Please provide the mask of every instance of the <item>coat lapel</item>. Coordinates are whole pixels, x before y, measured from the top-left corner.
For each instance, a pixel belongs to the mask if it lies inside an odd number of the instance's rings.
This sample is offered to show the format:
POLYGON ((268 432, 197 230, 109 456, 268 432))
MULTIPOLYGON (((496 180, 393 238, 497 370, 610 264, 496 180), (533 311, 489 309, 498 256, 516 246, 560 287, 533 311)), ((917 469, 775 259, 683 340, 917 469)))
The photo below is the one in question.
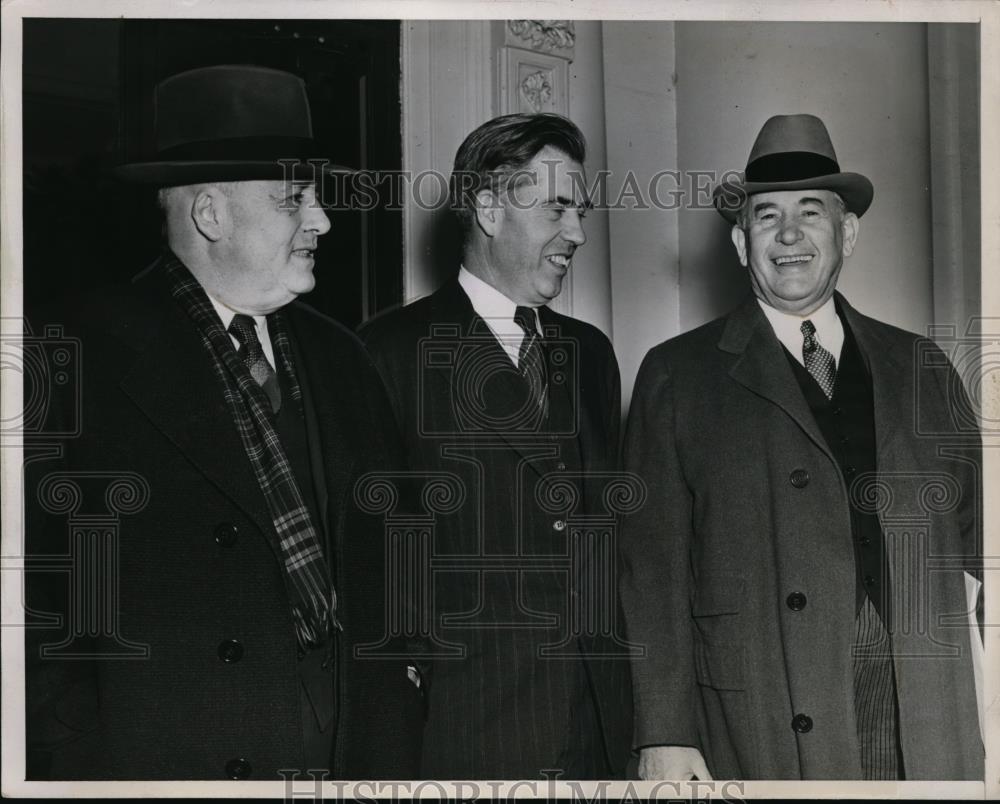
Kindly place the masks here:
POLYGON ((157 320, 150 320, 146 338, 136 332, 136 342, 140 352, 134 365, 123 376, 120 386, 156 427, 222 492, 257 523, 270 523, 270 516, 223 395, 222 390, 202 341, 193 324, 172 301, 164 288, 162 298, 156 298, 156 308, 163 312, 157 320))
MULTIPOLYGON (((314 471, 322 478, 317 500, 326 533, 334 542, 341 531, 336 525, 346 496, 340 492, 349 483, 355 460, 346 458, 364 449, 364 445, 353 448, 349 433, 345 431, 341 423, 353 421, 357 418, 341 408, 350 403, 343 389, 344 382, 353 382, 347 369, 341 370, 330 362, 323 348, 303 348, 303 344, 321 344, 328 333, 321 332, 311 333, 307 318, 293 305, 286 308, 293 332, 296 366, 303 395, 308 437, 318 439, 318 450, 310 450, 314 471)), ((363 439, 365 434, 354 434, 363 439)))
POLYGON ((755 297, 751 295, 729 317, 718 345, 724 351, 738 356, 729 373, 731 377, 754 393, 768 400, 782 409, 831 460, 835 460, 812 414, 790 367, 781 345, 769 324, 755 297))
POLYGON ((876 443, 876 453, 881 467, 893 452, 892 446, 901 432, 900 428, 915 425, 903 411, 912 412, 912 402, 915 398, 914 378, 904 362, 907 356, 899 355, 891 344, 880 338, 870 325, 870 319, 860 314, 838 293, 836 297, 839 309, 843 312, 846 324, 851 328, 871 378, 874 404, 876 443))

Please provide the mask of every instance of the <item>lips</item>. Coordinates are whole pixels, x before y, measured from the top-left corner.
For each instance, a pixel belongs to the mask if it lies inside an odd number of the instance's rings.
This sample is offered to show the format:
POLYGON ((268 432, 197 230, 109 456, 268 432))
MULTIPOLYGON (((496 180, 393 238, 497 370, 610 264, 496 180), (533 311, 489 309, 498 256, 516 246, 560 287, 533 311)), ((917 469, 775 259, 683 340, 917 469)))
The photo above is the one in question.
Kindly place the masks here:
POLYGON ((292 254, 296 256, 308 259, 314 259, 315 252, 315 248, 300 248, 292 251, 292 254))
POLYGON ((545 256, 549 263, 564 271, 570 267, 572 256, 571 254, 553 254, 545 256))
POLYGON ((808 254, 797 254, 793 255, 784 255, 773 258, 773 262, 779 266, 801 265, 806 264, 812 261, 814 255, 808 254))

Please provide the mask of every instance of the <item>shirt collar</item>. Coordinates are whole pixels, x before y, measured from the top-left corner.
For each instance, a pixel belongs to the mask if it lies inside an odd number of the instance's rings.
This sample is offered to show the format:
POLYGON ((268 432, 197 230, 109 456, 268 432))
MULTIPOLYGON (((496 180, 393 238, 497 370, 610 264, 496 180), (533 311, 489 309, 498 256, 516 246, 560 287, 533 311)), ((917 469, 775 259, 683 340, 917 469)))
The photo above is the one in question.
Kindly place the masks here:
MULTIPOLYGON (((218 300, 210 295, 206 294, 220 318, 224 329, 228 331, 229 326, 237 313, 218 300)), ((266 316, 254 315, 253 318, 259 332, 266 332, 266 316)))
POLYGON ((778 310, 757 298, 758 303, 771 325, 778 339, 799 362, 803 363, 802 349, 803 335, 800 328, 804 320, 810 320, 815 327, 817 340, 832 355, 839 364, 840 354, 844 339, 843 326, 837 314, 834 300, 832 296, 819 308, 807 316, 799 316, 778 310))
MULTIPOLYGON (((468 296, 476 313, 487 322, 494 331, 503 334, 522 334, 522 330, 514 321, 515 310, 518 305, 492 286, 466 269, 463 264, 459 271, 458 278, 459 283, 468 296), (508 325, 513 325, 513 329, 508 325)), ((535 327, 539 326, 537 310, 535 316, 535 327)))

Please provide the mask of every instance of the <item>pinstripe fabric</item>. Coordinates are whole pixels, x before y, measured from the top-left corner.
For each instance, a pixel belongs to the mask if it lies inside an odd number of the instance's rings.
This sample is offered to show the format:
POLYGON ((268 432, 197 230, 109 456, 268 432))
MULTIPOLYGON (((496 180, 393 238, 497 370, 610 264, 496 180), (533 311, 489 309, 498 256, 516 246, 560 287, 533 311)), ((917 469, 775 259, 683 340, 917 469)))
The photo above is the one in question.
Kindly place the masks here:
POLYGON ((855 707, 858 735, 864 780, 894 780, 902 778, 899 763, 898 720, 895 681, 892 658, 891 639, 870 599, 866 596, 856 618, 856 633, 853 652, 855 707))
MULTIPOLYGON (((317 532, 294 477, 292 468, 271 419, 271 402, 240 359, 213 306, 199 283, 176 257, 168 252, 162 260, 173 296, 198 327, 244 447, 270 511, 292 598, 292 610, 300 648, 326 643, 333 628, 341 627, 336 617, 336 598, 317 532)), ((301 391, 292 363, 289 341, 280 312, 269 315, 269 328, 276 357, 286 373, 293 400, 300 403, 301 391)))

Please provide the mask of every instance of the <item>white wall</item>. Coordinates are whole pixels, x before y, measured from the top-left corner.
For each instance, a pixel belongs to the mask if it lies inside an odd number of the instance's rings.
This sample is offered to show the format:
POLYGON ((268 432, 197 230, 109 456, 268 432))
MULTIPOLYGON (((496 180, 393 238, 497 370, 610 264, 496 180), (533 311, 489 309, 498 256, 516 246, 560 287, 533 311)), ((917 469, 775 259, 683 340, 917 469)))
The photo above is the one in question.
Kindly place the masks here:
MULTIPOLYGON (((623 195, 629 175, 634 177, 639 188, 646 188, 657 171, 677 166, 676 103, 671 77, 674 63, 674 23, 604 22, 604 83, 609 179, 608 199, 611 204, 623 195)), ((610 213, 610 247, 614 344, 622 372, 623 406, 626 410, 641 359, 650 347, 680 331, 679 242, 676 210, 650 208, 614 209, 610 213)), ((663 184, 664 196, 673 188, 663 184)))

